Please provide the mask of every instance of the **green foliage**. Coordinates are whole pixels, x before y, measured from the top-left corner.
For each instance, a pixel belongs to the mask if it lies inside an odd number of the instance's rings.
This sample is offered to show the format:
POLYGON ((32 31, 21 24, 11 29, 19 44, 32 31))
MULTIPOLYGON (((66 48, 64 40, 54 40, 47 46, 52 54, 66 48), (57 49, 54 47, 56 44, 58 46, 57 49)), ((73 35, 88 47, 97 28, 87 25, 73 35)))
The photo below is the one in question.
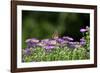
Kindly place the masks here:
POLYGON ((82 47, 80 48, 71 49, 69 48, 56 48, 51 51, 48 51, 48 52, 42 48, 36 47, 38 48, 35 48, 34 52, 30 55, 24 57, 24 61, 27 62, 29 62, 34 61, 32 62, 36 61, 34 62, 47 61, 52 61, 65 60, 83 60, 88 59, 90 58, 86 56, 88 55, 86 49, 82 47))

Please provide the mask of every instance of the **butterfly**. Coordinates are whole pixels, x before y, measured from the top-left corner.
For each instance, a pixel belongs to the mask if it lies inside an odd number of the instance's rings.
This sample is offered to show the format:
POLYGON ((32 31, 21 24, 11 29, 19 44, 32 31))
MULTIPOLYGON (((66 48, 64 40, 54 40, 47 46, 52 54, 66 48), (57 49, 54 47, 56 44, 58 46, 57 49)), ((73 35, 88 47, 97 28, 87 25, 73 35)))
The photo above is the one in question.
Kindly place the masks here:
POLYGON ((52 36, 53 39, 58 39, 59 37, 58 31, 55 31, 52 36))

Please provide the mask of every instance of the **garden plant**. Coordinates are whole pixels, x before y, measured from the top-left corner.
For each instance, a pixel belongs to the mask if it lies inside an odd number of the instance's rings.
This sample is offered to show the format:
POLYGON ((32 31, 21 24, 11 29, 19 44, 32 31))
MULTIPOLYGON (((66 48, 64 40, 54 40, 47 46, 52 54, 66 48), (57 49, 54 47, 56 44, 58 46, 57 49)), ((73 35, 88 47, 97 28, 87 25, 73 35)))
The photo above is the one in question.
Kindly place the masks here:
POLYGON ((71 36, 67 36, 59 37, 58 35, 54 34, 52 38, 49 38, 40 40, 36 38, 30 38, 25 40, 25 42, 27 45, 27 47, 23 49, 22 50, 22 61, 25 62, 34 62, 49 61, 60 61, 75 60, 85 60, 90 58, 90 34, 89 30, 90 31, 88 26, 85 27, 87 28, 80 28, 80 34, 81 32, 83 36, 80 39, 80 41, 75 41, 74 38, 70 37, 71 36))

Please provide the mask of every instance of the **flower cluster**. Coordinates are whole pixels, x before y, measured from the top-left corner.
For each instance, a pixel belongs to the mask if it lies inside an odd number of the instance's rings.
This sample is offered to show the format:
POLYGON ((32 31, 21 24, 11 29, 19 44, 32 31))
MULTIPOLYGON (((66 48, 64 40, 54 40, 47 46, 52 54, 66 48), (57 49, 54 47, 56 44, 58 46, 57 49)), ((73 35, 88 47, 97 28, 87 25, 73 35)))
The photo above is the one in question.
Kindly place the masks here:
MULTIPOLYGON (((33 51, 34 53, 34 50, 38 47, 47 51, 51 51, 56 48, 65 48, 66 47, 67 48, 74 49, 78 48, 83 47, 86 45, 86 40, 84 36, 84 34, 82 38, 80 38, 80 41, 73 41, 75 40, 71 37, 67 36, 62 37, 58 38, 60 37, 56 38, 48 39, 39 40, 35 38, 28 39, 25 41, 27 45, 27 48, 23 50, 23 54, 26 55, 30 55, 33 51)), ((84 29, 83 28, 79 30, 81 31, 79 32, 84 33, 89 31, 89 27, 84 28, 86 29, 84 29)))

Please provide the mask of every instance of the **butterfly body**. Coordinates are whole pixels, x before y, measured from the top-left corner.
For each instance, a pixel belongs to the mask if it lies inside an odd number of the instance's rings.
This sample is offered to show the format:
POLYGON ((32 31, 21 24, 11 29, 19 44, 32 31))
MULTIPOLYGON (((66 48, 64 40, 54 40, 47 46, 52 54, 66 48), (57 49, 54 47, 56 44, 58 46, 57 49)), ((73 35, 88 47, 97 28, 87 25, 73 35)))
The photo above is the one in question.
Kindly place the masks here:
POLYGON ((59 37, 58 31, 55 31, 52 36, 53 39, 58 39, 59 37))

